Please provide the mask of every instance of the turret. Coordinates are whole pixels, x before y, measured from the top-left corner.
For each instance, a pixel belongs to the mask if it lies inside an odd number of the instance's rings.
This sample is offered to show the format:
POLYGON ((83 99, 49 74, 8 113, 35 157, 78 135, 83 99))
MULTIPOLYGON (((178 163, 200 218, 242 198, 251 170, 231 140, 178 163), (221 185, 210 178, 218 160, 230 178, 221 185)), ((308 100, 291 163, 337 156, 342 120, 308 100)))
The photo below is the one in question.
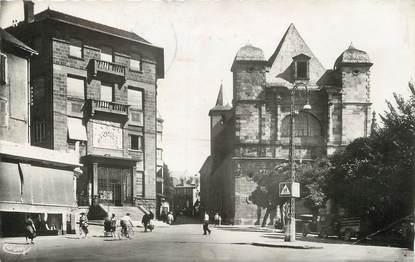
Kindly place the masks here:
POLYGON ((370 68, 373 64, 371 62, 367 53, 350 45, 348 49, 343 52, 337 59, 334 66, 335 70, 340 74, 341 82, 342 123, 342 143, 346 144, 359 137, 367 137, 370 133, 371 118, 370 99, 370 68))

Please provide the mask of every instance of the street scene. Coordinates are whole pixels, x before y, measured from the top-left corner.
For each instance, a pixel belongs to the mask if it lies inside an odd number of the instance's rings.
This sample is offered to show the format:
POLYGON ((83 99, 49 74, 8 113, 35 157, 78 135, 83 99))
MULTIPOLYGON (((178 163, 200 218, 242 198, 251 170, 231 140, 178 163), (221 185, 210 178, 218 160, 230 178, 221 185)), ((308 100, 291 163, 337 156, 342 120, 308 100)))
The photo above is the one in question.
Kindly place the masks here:
POLYGON ((408 0, 398 1, 266 1, 101 1, 14 0, 0 2, 0 261, 382 261, 414 261, 415 137, 415 2, 408 0))
MULTIPOLYGON (((380 246, 355 245, 334 239, 326 241, 321 241, 315 237, 300 238, 297 244, 291 244, 283 241, 283 233, 265 229, 258 230, 258 228, 229 226, 217 227, 211 226, 212 234, 205 236, 201 235, 202 229, 195 219, 183 218, 182 221, 186 224, 178 224, 171 226, 160 226, 150 233, 144 233, 143 228, 137 228, 132 240, 103 237, 103 232, 97 227, 91 230, 91 236, 87 239, 78 240, 75 236, 71 235, 52 237, 41 237, 25 254, 15 255, 5 253, 2 249, 2 261, 261 261, 265 260, 278 261, 414 261, 413 252, 408 250, 403 251, 399 248, 384 247, 380 246)), ((20 242, 18 238, 12 238, 2 241, 10 246, 20 242)))

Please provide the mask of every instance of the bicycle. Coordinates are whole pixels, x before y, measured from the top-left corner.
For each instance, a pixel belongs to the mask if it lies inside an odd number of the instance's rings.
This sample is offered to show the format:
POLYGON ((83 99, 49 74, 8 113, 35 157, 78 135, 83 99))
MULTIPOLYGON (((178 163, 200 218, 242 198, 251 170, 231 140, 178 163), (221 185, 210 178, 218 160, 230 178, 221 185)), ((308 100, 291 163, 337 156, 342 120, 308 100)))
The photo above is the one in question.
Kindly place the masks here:
POLYGON ((119 239, 121 240, 121 238, 125 237, 129 239, 133 239, 134 237, 134 230, 132 226, 127 226, 127 231, 128 232, 124 233, 121 227, 119 230, 117 228, 117 234, 119 239))

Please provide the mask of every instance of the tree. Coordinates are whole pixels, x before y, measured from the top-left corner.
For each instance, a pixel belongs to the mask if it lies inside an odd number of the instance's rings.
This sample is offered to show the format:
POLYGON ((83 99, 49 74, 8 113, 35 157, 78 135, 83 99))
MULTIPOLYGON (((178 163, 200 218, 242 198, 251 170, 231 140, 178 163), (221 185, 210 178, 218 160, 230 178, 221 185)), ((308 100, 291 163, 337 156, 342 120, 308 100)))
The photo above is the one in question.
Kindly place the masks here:
MULTIPOLYGON (((266 212, 263 218, 262 226, 265 226, 268 218, 277 208, 277 204, 279 206, 282 213, 282 205, 289 200, 286 198, 280 198, 278 190, 280 182, 290 181, 291 175, 291 171, 289 163, 283 163, 274 167, 274 170, 268 171, 264 170, 256 174, 253 178, 257 185, 256 189, 250 195, 249 199, 260 208, 265 208, 266 212)), ((323 191, 326 182, 325 178, 328 171, 328 163, 327 159, 318 159, 314 161, 302 164, 296 162, 295 166, 296 182, 301 183, 301 196, 305 201, 305 205, 315 214, 317 214, 318 209, 323 205, 326 195, 323 191)), ((284 216, 281 212, 281 217, 285 217, 284 216)))
POLYGON ((170 171, 167 164, 164 163, 163 166, 163 170, 164 178, 163 180, 164 194, 167 201, 167 202, 171 204, 173 199, 173 195, 174 187, 170 171))
POLYGON ((365 218, 371 222, 372 229, 379 229, 400 218, 413 213, 415 146, 415 90, 412 83, 408 85, 411 91, 410 98, 406 100, 401 96, 394 93, 395 103, 387 102, 388 109, 380 117, 384 127, 374 129, 370 137, 357 139, 347 146, 344 151, 335 155, 331 159, 331 167, 327 179, 327 194, 337 205, 346 209, 350 215, 365 218))

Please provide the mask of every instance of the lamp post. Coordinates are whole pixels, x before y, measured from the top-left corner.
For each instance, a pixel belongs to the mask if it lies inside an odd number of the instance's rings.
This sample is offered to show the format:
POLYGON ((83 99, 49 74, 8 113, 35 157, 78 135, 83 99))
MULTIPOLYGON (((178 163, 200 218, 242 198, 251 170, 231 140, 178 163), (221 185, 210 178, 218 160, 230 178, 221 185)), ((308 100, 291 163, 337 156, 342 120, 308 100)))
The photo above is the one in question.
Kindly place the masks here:
MULTIPOLYGON (((289 150, 290 172, 290 182, 293 183, 295 182, 294 153, 295 148, 294 139, 294 126, 295 104, 295 93, 301 85, 305 88, 306 96, 306 103, 303 108, 303 110, 310 110, 311 108, 308 99, 308 92, 307 85, 302 82, 298 82, 293 85, 291 92, 290 118, 290 131, 289 150)), ((289 219, 288 235, 286 232, 285 241, 294 242, 296 237, 295 213, 295 198, 291 194, 290 198, 289 219)))

